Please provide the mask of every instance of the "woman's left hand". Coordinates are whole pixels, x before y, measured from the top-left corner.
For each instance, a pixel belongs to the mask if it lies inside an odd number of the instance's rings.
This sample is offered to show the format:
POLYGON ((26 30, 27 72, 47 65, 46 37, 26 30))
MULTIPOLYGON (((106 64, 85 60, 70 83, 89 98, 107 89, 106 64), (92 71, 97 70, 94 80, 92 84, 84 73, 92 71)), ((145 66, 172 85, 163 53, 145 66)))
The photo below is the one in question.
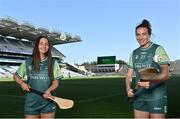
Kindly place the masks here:
POLYGON ((44 94, 43 97, 47 99, 49 99, 47 98, 51 96, 51 91, 47 89, 44 94))

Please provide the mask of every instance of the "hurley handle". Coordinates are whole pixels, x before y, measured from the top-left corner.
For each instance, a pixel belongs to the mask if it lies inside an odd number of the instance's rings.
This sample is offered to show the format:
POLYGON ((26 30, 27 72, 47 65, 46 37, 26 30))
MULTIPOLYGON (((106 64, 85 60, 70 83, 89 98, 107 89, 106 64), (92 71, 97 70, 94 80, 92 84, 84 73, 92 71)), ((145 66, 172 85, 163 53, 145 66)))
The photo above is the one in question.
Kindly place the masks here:
POLYGON ((41 96, 43 96, 44 92, 43 92, 30 88, 30 92, 35 93, 41 96))

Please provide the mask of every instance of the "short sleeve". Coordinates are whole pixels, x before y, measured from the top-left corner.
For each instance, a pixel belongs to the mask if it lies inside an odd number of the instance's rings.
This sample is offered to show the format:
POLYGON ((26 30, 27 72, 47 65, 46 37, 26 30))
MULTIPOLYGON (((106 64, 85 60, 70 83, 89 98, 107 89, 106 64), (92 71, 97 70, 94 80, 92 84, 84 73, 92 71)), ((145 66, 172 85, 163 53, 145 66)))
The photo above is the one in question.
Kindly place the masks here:
POLYGON ((19 67, 17 71, 15 72, 16 76, 17 76, 21 79, 23 79, 25 77, 26 73, 26 63, 24 61, 19 67))
POLYGON ((169 64, 170 59, 169 58, 165 50, 162 46, 160 46, 156 49, 155 56, 157 56, 158 60, 155 61, 159 61, 157 62, 161 65, 162 64, 169 64))
POLYGON ((133 54, 132 52, 129 58, 128 64, 128 68, 132 68, 133 70, 133 63, 132 56, 133 58, 133 54))
POLYGON ((63 76, 59 65, 57 61, 55 59, 54 66, 54 71, 53 69, 54 75, 54 80, 58 80, 63 78, 63 76))

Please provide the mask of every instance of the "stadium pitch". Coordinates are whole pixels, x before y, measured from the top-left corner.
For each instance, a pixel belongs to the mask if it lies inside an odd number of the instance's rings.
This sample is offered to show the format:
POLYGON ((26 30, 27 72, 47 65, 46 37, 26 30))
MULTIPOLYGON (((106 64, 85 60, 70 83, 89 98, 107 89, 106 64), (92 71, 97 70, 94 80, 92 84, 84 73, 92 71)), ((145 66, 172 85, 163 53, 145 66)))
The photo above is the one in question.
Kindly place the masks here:
MULTIPOLYGON (((73 99, 75 101, 75 105, 72 109, 66 110, 61 110, 57 109, 56 118, 133 118, 133 105, 130 103, 128 103, 124 100, 126 95, 125 92, 124 78, 116 77, 110 77, 106 78, 104 77, 102 78, 93 78, 93 81, 91 78, 78 80, 77 79, 71 80, 62 80, 57 90, 57 96, 73 99)), ((0 84, 0 118, 24 118, 24 94, 20 87, 16 83, 12 81, 1 81, 0 84)), ((168 110, 167 117, 178 117, 180 113, 180 104, 179 102, 180 98, 180 94, 178 91, 180 83, 179 77, 172 77, 167 81, 168 93, 168 110)))

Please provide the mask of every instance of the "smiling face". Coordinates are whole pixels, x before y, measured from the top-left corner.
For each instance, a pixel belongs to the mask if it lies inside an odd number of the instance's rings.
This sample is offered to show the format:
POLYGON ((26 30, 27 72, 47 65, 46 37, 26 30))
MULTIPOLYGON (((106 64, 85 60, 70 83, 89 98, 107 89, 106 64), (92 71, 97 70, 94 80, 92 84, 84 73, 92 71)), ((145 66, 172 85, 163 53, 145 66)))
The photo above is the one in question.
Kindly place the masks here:
POLYGON ((137 27, 136 34, 136 38, 139 44, 142 48, 147 48, 149 46, 150 42, 150 36, 148 32, 148 29, 145 27, 139 27, 138 29, 137 27))
POLYGON ((41 38, 39 42, 39 43, 38 47, 41 59, 45 58, 46 56, 47 51, 48 53, 49 48, 49 44, 47 39, 45 38, 41 38))

